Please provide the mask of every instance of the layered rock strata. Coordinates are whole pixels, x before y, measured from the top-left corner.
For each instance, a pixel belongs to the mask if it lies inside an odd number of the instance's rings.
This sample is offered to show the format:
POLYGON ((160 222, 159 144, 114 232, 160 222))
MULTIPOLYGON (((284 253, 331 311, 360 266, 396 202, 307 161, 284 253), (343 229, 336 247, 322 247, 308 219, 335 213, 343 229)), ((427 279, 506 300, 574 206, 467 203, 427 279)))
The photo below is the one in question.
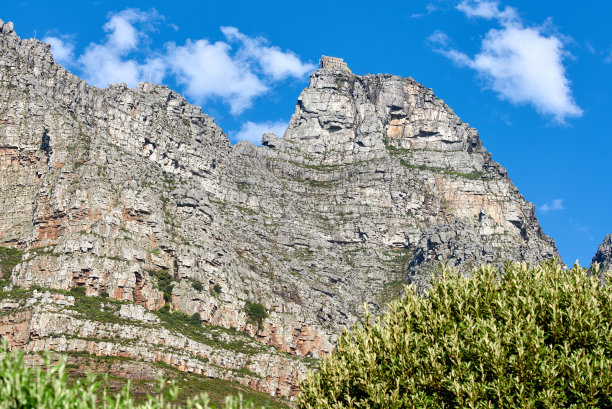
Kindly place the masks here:
POLYGON ((230 380, 273 395, 292 397, 298 393, 297 385, 308 367, 293 355, 282 353, 273 347, 265 345, 242 333, 216 328, 208 328, 194 333, 194 327, 185 326, 186 335, 181 332, 181 327, 164 325, 156 315, 148 312, 141 306, 100 301, 86 304, 94 306, 98 312, 94 315, 70 295, 37 291, 18 293, 0 300, 0 337, 7 340, 9 344, 28 353, 46 351, 87 353, 92 356, 113 356, 148 362, 161 362, 183 371, 208 377, 230 380))
MULTIPOLYGON (((361 317, 364 303, 377 312, 401 293, 405 284, 426 285, 427 278, 442 262, 463 270, 484 262, 501 262, 507 259, 535 262, 558 255, 553 241, 542 232, 532 205, 523 198, 501 167, 482 146, 477 131, 462 121, 432 91, 412 79, 389 75, 354 75, 350 72, 321 69, 311 76, 309 86, 301 93, 285 136, 264 135, 261 148, 244 141, 233 147, 213 119, 166 87, 144 82, 133 90, 120 83, 102 90, 88 85, 53 61, 49 46, 34 40, 20 40, 10 24, 0 24, 0 245, 24 250, 22 260, 9 272, 12 286, 27 288, 34 286, 65 290, 81 286, 89 296, 105 295, 156 311, 167 303, 170 310, 199 315, 204 323, 245 331, 260 341, 296 356, 320 357, 331 352, 338 332, 361 317), (253 317, 248 307, 259 304, 265 308, 266 317, 253 317)), ((36 347, 79 348, 82 342, 36 343, 36 347)), ((256 386, 276 395, 289 392, 272 384, 256 386)), ((45 326, 30 316, 29 326, 45 326)), ((35 341, 31 334, 20 345, 35 341)), ((115 351, 109 345, 98 351, 115 351)), ((186 349, 185 356, 200 353, 186 349)), ((35 315, 39 321, 53 317, 35 315)))

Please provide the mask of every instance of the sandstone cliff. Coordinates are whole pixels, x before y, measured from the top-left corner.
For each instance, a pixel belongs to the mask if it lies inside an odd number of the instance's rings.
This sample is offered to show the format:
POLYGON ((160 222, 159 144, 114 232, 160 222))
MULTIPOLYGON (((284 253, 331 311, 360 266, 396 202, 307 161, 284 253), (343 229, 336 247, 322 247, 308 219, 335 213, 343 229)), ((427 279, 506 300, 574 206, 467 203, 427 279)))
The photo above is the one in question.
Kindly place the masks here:
POLYGON ((121 84, 102 89, 91 87, 53 61, 49 46, 34 40, 20 40, 9 23, 0 25, 0 245, 24 251, 8 277, 12 286, 26 288, 37 287, 60 290, 81 286, 89 297, 105 295, 157 311, 167 303, 171 311, 199 314, 204 323, 242 331, 276 350, 246 363, 247 357, 222 358, 213 366, 200 364, 196 357, 215 355, 214 350, 193 344, 188 335, 149 331, 127 319, 112 328, 76 320, 60 307, 6 306, 0 333, 15 333, 13 344, 31 351, 43 349, 84 350, 97 354, 126 354, 133 358, 158 360, 213 376, 229 376, 244 365, 263 379, 243 382, 273 394, 291 395, 309 362, 298 357, 319 357, 332 351, 337 332, 359 319, 365 302, 376 312, 399 295, 407 282, 423 286, 441 261, 464 269, 483 262, 500 262, 507 259, 535 262, 558 255, 553 241, 541 231, 531 203, 525 201, 502 168, 482 146, 477 131, 459 119, 445 103, 416 81, 391 75, 359 75, 322 68, 311 76, 309 86, 301 93, 285 136, 264 135, 262 148, 243 141, 233 147, 213 119, 166 87, 144 82, 132 90, 121 84), (122 348, 112 334, 125 334, 130 343, 144 333, 148 347, 122 348), (262 304, 268 315, 259 322, 244 306, 262 304), (159 347, 172 347, 172 353, 149 352, 159 347))

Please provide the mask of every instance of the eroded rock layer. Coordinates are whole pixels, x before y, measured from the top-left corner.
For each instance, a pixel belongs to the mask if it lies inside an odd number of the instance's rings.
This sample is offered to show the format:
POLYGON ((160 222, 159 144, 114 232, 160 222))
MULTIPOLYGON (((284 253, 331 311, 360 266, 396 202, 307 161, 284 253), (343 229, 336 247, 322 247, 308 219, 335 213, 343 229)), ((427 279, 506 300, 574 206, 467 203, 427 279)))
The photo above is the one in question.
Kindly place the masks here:
MULTIPOLYGON (((320 357, 332 351, 338 331, 359 319, 365 302, 376 312, 401 293, 406 282, 424 286, 430 272, 442 262, 464 269, 483 262, 500 262, 507 259, 535 262, 558 255, 553 241, 541 231, 532 204, 525 201, 502 168, 481 145, 477 131, 462 121, 432 91, 413 80, 390 75, 354 75, 349 72, 322 68, 311 76, 309 86, 302 92, 284 138, 264 134, 262 148, 243 141, 233 147, 213 119, 166 87, 144 82, 132 90, 121 84, 104 89, 93 88, 54 62, 48 45, 32 40, 19 40, 10 23, 0 25, 0 245, 23 250, 21 260, 10 270, 10 285, 23 288, 40 287, 61 290, 82 286, 88 296, 108 296, 156 311, 163 307, 201 317, 205 324, 245 331, 261 342, 297 357, 320 357), (253 306, 263 306, 265 314, 257 315, 253 306)), ((109 329, 83 326, 57 327, 76 341, 52 341, 44 337, 45 320, 60 319, 31 310, 23 319, 30 328, 41 327, 37 337, 25 330, 18 345, 29 350, 44 348, 83 349, 98 354, 117 352, 111 344, 85 343, 109 329)), ((270 360, 267 370, 295 383, 303 374, 306 364, 270 360)), ((253 386, 273 394, 291 394, 291 389, 263 372, 253 386)), ((200 350, 177 346, 184 356, 198 355, 200 350)), ((128 352, 139 359, 150 359, 135 348, 128 352)), ((162 358, 164 362, 180 366, 193 365, 162 358)), ((214 364, 231 371, 234 367, 223 361, 214 364)), ((16 319, 2 322, 8 332, 16 319)), ((130 333, 130 322, 126 319, 123 332, 130 333)))

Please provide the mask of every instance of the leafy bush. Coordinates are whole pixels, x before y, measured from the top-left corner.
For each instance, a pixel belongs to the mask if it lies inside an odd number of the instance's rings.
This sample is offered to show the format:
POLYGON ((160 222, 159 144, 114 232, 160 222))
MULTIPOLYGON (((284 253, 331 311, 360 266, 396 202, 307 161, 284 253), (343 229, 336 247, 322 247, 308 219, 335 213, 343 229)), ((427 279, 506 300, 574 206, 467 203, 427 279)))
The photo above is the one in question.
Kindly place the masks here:
POLYGON ((320 365, 320 371, 310 373, 302 384, 298 407, 303 408, 578 408, 612 408, 612 291, 610 276, 597 277, 597 270, 591 272, 576 265, 569 270, 553 261, 532 268, 522 264, 507 264, 502 272, 491 266, 481 266, 468 277, 446 271, 424 296, 408 286, 404 298, 393 303, 384 316, 374 320, 367 312, 363 325, 341 335, 336 351, 320 365))
POLYGON ((199 292, 201 292, 203 289, 203 284, 201 282, 193 280, 191 284, 192 284, 193 289, 194 289, 199 292))
POLYGON ((263 320, 267 318, 268 316, 267 312, 265 308, 262 304, 258 303, 253 303, 247 300, 244 308, 248 318, 248 321, 253 324, 257 324, 259 330, 263 330, 263 320))
POLYGON ((199 314, 198 313, 194 313, 189 317, 188 322, 193 325, 200 325, 202 324, 202 320, 199 314))
POLYGON ((76 296, 85 296, 86 294, 86 288, 84 287, 75 286, 70 289, 70 293, 71 293, 76 296))
POLYGON ((219 285, 218 283, 214 285, 213 290, 217 295, 221 293, 222 288, 220 284, 219 285))
MULTIPOLYGON (((177 387, 171 382, 167 388, 165 381, 160 380, 156 396, 149 396, 146 402, 141 405, 137 405, 132 401, 129 382, 117 395, 108 395, 105 389, 100 387, 106 383, 107 378, 98 379, 95 375, 91 375, 84 379, 79 380, 69 387, 66 382, 67 376, 65 363, 61 361, 56 366, 52 366, 47 358, 47 367, 44 371, 39 368, 31 369, 24 365, 23 353, 7 350, 6 341, 0 345, 0 409, 51 409, 59 408, 70 409, 103 408, 126 409, 146 409, 179 408, 173 403, 178 393, 177 387), (161 393, 165 388, 167 393, 161 393)), ((203 409, 212 408, 207 394, 201 394, 187 401, 186 408, 203 409)), ((225 409, 253 409, 254 405, 250 402, 243 402, 241 395, 237 398, 228 395, 225 405, 225 409)))
POLYGON ((163 292, 164 302, 170 302, 172 298, 172 291, 174 287, 174 279, 172 275, 165 271, 161 270, 160 271, 148 270, 149 274, 157 279, 157 288, 163 292))

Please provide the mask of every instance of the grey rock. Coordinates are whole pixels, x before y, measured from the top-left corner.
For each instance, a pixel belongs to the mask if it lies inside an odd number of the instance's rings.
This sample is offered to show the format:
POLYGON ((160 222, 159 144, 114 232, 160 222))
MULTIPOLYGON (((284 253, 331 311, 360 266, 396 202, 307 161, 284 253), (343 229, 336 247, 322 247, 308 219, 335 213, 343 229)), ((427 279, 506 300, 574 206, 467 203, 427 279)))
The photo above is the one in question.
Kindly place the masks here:
MULTIPOLYGON (((477 131, 462 121, 433 92, 412 79, 389 75, 353 75, 350 71, 322 69, 311 75, 309 86, 301 93, 284 138, 266 133, 259 148, 245 141, 233 146, 215 121, 169 88, 145 82, 130 90, 123 83, 103 89, 91 87, 53 61, 49 46, 34 40, 20 40, 8 24, 0 25, 0 245, 22 247, 27 254, 11 273, 12 285, 28 288, 33 285, 65 290, 79 284, 91 297, 107 291, 111 298, 128 301, 154 311, 168 302, 170 309, 199 314, 205 323, 245 331, 260 341, 296 356, 321 357, 332 352, 339 332, 359 320, 366 302, 378 314, 411 282, 424 287, 441 262, 465 271, 482 262, 497 263, 509 259, 534 263, 558 255, 554 242, 542 232, 531 203, 527 202, 482 145, 477 131), (269 313, 260 328, 245 311, 246 302, 261 303, 269 313), (162 275, 173 280, 171 294, 159 286, 162 275)), ((268 368, 278 381, 283 369, 270 364, 268 368)), ((272 382, 258 387, 276 394, 275 390, 272 382)), ((132 331, 128 319, 124 331, 132 331)))
POLYGON ((601 273, 602 272, 612 271, 612 234, 608 234, 599 246, 597 251, 592 260, 592 263, 599 263, 601 273))

